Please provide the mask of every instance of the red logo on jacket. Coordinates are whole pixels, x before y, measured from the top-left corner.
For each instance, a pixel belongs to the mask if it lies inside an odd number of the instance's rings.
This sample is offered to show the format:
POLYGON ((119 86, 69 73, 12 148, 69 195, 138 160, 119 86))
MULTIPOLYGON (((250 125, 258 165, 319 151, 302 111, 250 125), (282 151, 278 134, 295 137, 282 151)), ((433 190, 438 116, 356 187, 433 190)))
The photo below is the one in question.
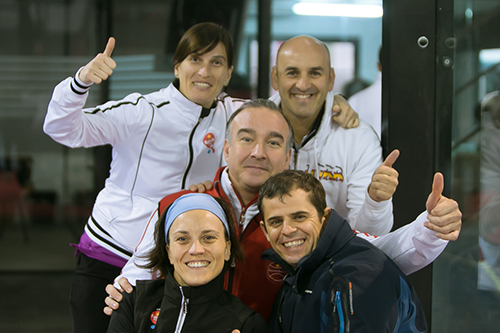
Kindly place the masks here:
POLYGON ((215 135, 211 132, 210 132, 206 134, 203 140, 204 145, 210 149, 208 152, 208 153, 212 152, 213 154, 215 151, 214 147, 215 141, 215 135))
POLYGON ((267 271, 268 278, 275 282, 282 282, 287 273, 288 272, 278 265, 274 263, 270 263, 268 266, 267 271))
POLYGON ((157 309, 151 313, 150 318, 153 324, 156 324, 157 322, 158 317, 160 312, 160 309, 157 309))

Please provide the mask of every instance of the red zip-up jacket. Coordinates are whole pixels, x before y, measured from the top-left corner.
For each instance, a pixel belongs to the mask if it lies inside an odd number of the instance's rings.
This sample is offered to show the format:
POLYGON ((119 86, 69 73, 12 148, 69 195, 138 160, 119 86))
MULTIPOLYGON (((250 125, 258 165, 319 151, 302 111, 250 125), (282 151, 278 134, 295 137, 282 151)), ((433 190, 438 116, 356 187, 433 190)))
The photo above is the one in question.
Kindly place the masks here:
MULTIPOLYGON (((261 220, 260 214, 256 214, 242 233, 242 226, 236 221, 240 221, 240 217, 235 217, 236 228, 237 234, 244 249, 245 255, 245 260, 229 270, 225 276, 225 288, 234 295, 238 297, 242 302, 253 309, 263 317, 267 322, 270 316, 275 299, 282 285, 283 279, 286 272, 274 263, 270 261, 261 259, 261 254, 271 246, 260 228, 259 223, 261 220)), ((221 186, 221 175, 226 167, 222 167, 217 170, 213 183, 213 188, 205 193, 226 200, 232 207, 237 204, 241 205, 243 215, 249 207, 257 204, 257 196, 249 203, 244 207, 236 191, 239 202, 231 202, 221 186)), ((169 195, 163 198, 159 203, 158 215, 160 215, 171 203, 184 194, 191 193, 191 191, 184 190, 169 195)))

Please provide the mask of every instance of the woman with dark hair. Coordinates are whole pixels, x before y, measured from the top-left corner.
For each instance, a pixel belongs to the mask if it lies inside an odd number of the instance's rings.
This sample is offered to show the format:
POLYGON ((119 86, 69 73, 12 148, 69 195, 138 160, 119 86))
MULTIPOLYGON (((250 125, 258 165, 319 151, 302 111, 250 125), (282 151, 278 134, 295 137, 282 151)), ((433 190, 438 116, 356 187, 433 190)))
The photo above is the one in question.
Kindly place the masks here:
POLYGON ((89 147, 112 144, 112 159, 109 177, 97 198, 77 248, 77 264, 71 296, 74 331, 78 333, 85 332, 105 332, 110 318, 102 312, 103 300, 106 296, 105 286, 120 274, 121 269, 130 257, 152 212, 156 209, 158 201, 166 195, 211 178, 221 164, 226 123, 231 113, 244 102, 220 92, 229 82, 233 68, 233 47, 229 33, 219 25, 212 23, 200 23, 190 28, 180 40, 174 58, 174 68, 176 79, 164 89, 145 95, 133 93, 118 101, 111 101, 91 109, 84 109, 90 85, 104 81, 112 74, 116 64, 111 57, 115 42, 114 38, 110 38, 105 50, 77 72, 74 78, 69 77, 55 88, 44 123, 44 131, 58 142, 71 147, 89 147))
POLYGON ((112 314, 108 332, 149 332, 153 329, 158 332, 231 332, 235 329, 245 332, 266 332, 266 325, 262 317, 246 306, 236 297, 227 292, 223 287, 224 273, 234 261, 243 260, 243 252, 236 235, 235 224, 231 211, 223 200, 206 194, 192 193, 181 196, 168 207, 161 216, 155 227, 155 246, 149 254, 147 268, 159 270, 163 279, 137 281, 137 286, 131 294, 125 294, 119 309, 112 314))

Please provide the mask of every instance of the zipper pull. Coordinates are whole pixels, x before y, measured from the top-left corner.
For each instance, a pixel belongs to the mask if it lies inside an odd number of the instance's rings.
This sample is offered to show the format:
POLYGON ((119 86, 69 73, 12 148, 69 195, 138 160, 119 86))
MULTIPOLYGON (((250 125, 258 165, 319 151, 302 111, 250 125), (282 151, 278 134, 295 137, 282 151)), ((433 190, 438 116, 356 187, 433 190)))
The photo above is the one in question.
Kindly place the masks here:
POLYGON ((245 223, 245 217, 246 209, 244 206, 240 215, 240 219, 239 223, 242 227, 245 223))
POLYGON ((187 314, 188 310, 189 299, 185 298, 183 302, 183 313, 186 314, 187 314))

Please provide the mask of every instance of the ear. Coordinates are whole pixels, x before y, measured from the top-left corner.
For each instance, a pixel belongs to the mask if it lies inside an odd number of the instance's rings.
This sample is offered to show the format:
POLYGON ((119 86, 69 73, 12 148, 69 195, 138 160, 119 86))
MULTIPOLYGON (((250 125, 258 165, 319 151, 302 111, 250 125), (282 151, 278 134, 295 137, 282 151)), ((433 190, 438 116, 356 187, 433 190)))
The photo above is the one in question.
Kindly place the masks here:
POLYGON ((230 146, 229 143, 227 139, 225 139, 223 148, 224 158, 227 164, 228 161, 229 153, 230 146))
POLYGON ((231 78, 234 67, 235 66, 231 66, 228 70, 228 74, 224 83, 224 86, 227 86, 228 85, 231 78))
POLYGON ((328 91, 332 91, 334 86, 335 76, 335 72, 333 68, 330 68, 329 80, 328 91))
POLYGON ((173 265, 173 261, 172 259, 170 250, 168 245, 165 246, 167 252, 170 263, 173 265))
POLYGON ((277 70, 276 66, 273 66, 271 75, 272 79, 272 86, 274 90, 278 90, 278 85, 277 70))
MULTIPOLYGON (((286 165, 285 169, 286 171, 289 167, 291 158, 292 149, 289 149, 289 150, 286 156, 286 165)), ((293 138, 292 139, 293 141, 293 138)))
POLYGON ((260 221, 259 225, 265 236, 268 241, 269 242, 270 242, 268 232, 267 234, 267 230, 263 221, 260 221))
POLYGON ((174 71, 175 77, 177 77, 178 79, 179 74, 178 67, 179 69, 180 63, 176 63, 178 64, 174 65, 174 71))
POLYGON ((324 216, 322 218, 321 223, 323 224, 326 222, 324 221, 328 221, 331 213, 331 209, 328 207, 327 206, 324 210, 324 216))
POLYGON ((224 259, 225 261, 229 261, 230 260, 231 252, 231 241, 229 240, 227 241, 226 242, 226 247, 224 253, 224 259))

